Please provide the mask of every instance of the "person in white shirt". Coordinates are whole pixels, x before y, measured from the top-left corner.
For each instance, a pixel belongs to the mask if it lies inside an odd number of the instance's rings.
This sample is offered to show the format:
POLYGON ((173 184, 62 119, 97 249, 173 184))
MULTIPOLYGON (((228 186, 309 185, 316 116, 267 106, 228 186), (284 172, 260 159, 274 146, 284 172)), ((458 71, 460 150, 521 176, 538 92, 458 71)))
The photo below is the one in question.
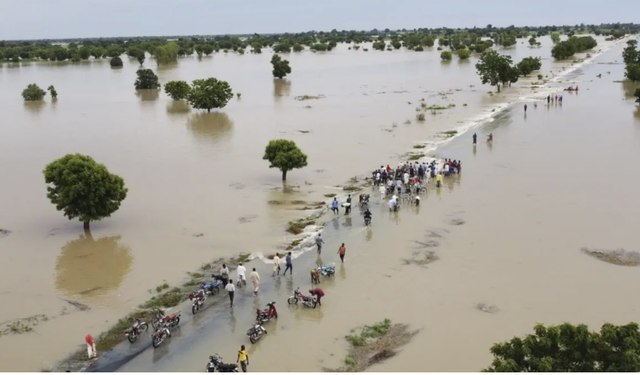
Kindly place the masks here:
POLYGON ((250 278, 254 287, 254 295, 257 295, 259 287, 260 282, 260 278, 255 268, 253 268, 253 270, 251 274, 250 273, 250 278))
POLYGON ((376 172, 376 176, 375 179, 376 177, 375 185, 379 185, 380 183, 381 178, 381 174, 378 172, 377 174, 376 172))
POLYGON ((229 276, 229 270, 226 266, 226 264, 223 264, 221 269, 220 271, 220 275, 223 279, 224 286, 226 287, 226 286, 229 281, 228 282, 229 276))
POLYGON ((230 306, 232 309, 234 299, 235 287, 232 280, 229 280, 229 283, 225 286, 225 290, 229 292, 228 293, 230 301, 230 306))
POLYGON ((280 260, 279 253, 276 253, 276 254, 273 259, 274 266, 273 273, 273 277, 275 277, 276 273, 279 275, 280 269, 280 260))
POLYGON ((395 210, 397 206, 397 202, 394 195, 394 198, 390 199, 388 203, 390 212, 395 211, 395 210))
POLYGON ((448 164, 445 163, 443 167, 443 169, 444 173, 442 173, 446 176, 448 176, 449 172, 449 168, 448 164))
POLYGON ((236 270, 237 272, 237 274, 238 282, 243 284, 246 285, 246 279, 245 277, 246 267, 244 267, 242 263, 239 263, 239 264, 236 270))
POLYGON ((384 185, 380 185, 379 189, 381 197, 381 203, 384 198, 385 198, 386 194, 386 189, 384 185))

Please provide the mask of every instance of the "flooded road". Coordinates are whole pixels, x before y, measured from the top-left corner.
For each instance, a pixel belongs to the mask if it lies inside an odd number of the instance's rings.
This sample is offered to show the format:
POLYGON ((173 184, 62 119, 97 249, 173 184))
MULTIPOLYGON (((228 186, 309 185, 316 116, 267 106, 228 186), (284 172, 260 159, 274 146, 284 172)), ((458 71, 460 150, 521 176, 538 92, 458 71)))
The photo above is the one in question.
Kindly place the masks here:
MULTIPOLYGON (((4 116, 0 149, 2 180, 0 227, 13 232, 0 240, 3 251, 0 292, 4 307, 1 322, 45 313, 51 319, 35 327, 36 333, 0 337, 2 369, 41 370, 79 346, 89 331, 95 336, 153 294, 148 291, 163 282, 178 284, 187 272, 214 258, 247 252, 271 254, 292 240, 284 231, 285 222, 302 214, 292 200, 318 201, 352 176, 366 172, 382 163, 393 163, 415 144, 435 142, 437 133, 462 126, 510 100, 515 90, 488 97, 489 86, 480 86, 474 67, 475 61, 440 63, 438 51, 355 52, 342 46, 336 52, 290 54, 293 75, 282 82, 270 77, 269 54, 181 59, 178 65, 156 69, 162 83, 174 79, 190 80, 210 76, 226 80, 243 98, 233 99, 223 111, 209 114, 189 111, 160 93, 134 93, 133 84, 137 62, 129 61, 122 70, 112 70, 106 61, 79 64, 6 64, 0 68, 0 103, 4 116), (41 171, 49 161, 72 152, 87 153, 124 178, 130 193, 117 214, 92 226, 92 238, 84 237, 80 223, 67 221, 47 200, 41 171), (261 160, 265 144, 272 138, 292 138, 309 156, 309 167, 288 173, 290 188, 284 189, 278 173, 261 160), (32 82, 55 85, 60 95, 56 103, 23 104, 18 93, 32 82), (414 110, 423 96, 428 104, 457 106, 417 123, 414 110), (43 352, 42 362, 35 364, 26 348, 43 352), (295 101, 299 95, 325 95, 317 100, 295 101), (69 300, 87 305, 91 310, 79 311, 69 300)), ((622 297, 636 270, 600 263, 579 253, 580 246, 632 247, 629 214, 638 211, 627 198, 633 183, 615 185, 617 194, 607 194, 610 181, 593 171, 607 171, 611 160, 637 160, 637 112, 622 98, 621 65, 584 66, 590 72, 575 76, 581 88, 579 96, 566 95, 562 108, 531 107, 525 122, 518 106, 487 126, 497 138, 491 150, 481 142, 474 154, 462 138, 437 151, 439 155, 463 160, 464 174, 437 193, 432 190, 419 211, 406 210, 390 216, 384 206, 374 206, 374 227, 363 231, 361 218, 327 218, 325 262, 336 261, 338 244, 347 243, 347 262, 325 287, 327 305, 316 311, 288 310, 285 301, 294 286, 308 285, 308 266, 316 261, 312 254, 298 258, 302 268, 295 281, 265 282, 259 302, 246 295, 234 310, 235 328, 227 309, 206 311, 163 348, 145 351, 121 369, 202 371, 213 351, 232 361, 254 314, 251 307, 277 299, 281 318, 251 353, 253 371, 311 371, 340 366, 346 347, 341 337, 355 326, 387 318, 407 323, 422 331, 398 357, 374 369, 385 370, 476 370, 489 363, 488 348, 493 342, 528 332, 536 321, 552 323, 577 319, 596 326, 605 320, 622 323, 636 306, 622 297), (434 250, 440 259, 426 269, 402 261, 434 250), (280 361, 285 343, 304 342, 306 346, 280 361), (499 307, 498 314, 486 314, 474 309, 478 302, 499 307), (416 248, 417 243, 438 242, 435 249, 416 248), (580 308, 586 300, 595 302, 591 309, 580 308), (566 160, 569 167, 557 167, 558 160, 566 160), (455 218, 465 221, 463 225, 450 225, 455 218), (461 365, 457 353, 468 354, 461 365)), ((549 61, 549 40, 539 50, 517 45, 514 61, 529 55, 544 56, 542 73, 562 67, 549 61)), ((613 49, 598 59, 603 62, 620 61, 620 50, 613 49)), ((625 180, 639 177, 634 164, 625 174, 625 180)))

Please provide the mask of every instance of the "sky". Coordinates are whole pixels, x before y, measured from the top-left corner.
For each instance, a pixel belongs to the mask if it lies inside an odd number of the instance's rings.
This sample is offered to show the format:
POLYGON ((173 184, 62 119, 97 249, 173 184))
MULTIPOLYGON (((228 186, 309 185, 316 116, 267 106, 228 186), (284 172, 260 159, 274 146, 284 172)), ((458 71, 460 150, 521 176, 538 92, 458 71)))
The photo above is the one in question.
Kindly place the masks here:
POLYGON ((640 22, 640 0, 539 0, 533 1, 511 0, 244 0, 0 0, 0 40, 32 39, 81 38, 125 36, 198 35, 297 32, 315 30, 355 30, 450 27, 497 26, 532 26, 621 22, 640 22))

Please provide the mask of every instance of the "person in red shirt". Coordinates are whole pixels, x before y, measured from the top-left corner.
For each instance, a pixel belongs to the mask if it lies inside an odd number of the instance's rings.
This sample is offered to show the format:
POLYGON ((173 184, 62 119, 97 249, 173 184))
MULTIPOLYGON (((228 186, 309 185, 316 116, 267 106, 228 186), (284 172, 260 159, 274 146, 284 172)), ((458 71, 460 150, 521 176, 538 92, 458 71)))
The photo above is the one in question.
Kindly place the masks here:
POLYGON ((312 296, 316 296, 317 300, 317 304, 321 306, 321 299, 324 295, 324 293, 321 288, 316 288, 312 290, 309 290, 309 292, 312 296))

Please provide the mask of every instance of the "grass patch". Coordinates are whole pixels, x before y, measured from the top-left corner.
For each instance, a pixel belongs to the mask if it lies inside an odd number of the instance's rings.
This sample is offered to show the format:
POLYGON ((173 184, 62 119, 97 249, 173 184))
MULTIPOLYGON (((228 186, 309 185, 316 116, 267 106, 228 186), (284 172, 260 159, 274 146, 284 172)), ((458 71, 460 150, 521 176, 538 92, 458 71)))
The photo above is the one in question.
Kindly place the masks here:
POLYGON ((14 335, 32 332, 34 327, 38 325, 40 322, 44 322, 50 320, 47 316, 43 314, 39 314, 24 318, 15 320, 1 324, 2 328, 0 332, 0 336, 10 335, 14 335))
POLYGON ((182 285, 184 287, 191 287, 200 286, 203 282, 203 280, 201 279, 192 279, 190 280, 189 280, 182 285))
POLYGON ((320 99, 325 97, 322 95, 312 96, 314 95, 301 95, 303 96, 298 96, 293 99, 301 101, 308 100, 315 100, 320 99))
POLYGON ((413 154, 409 155, 408 160, 410 161, 414 161, 418 160, 426 155, 422 153, 419 154, 413 154))
POLYGON ((302 241, 302 239, 298 239, 293 241, 287 246, 286 251, 290 251, 291 250, 295 247, 299 245, 302 241))
POLYGON ((336 195, 338 194, 331 193, 329 194, 325 194, 324 197, 331 198, 338 196, 336 195))
POLYGON ((141 306, 148 309, 153 308, 162 308, 173 307, 177 305, 183 301, 187 299, 187 295, 179 288, 174 288, 160 295, 153 297, 141 306))
POLYGON ((302 233, 305 227, 310 225, 314 225, 315 221, 313 220, 301 219, 298 220, 289 222, 286 231, 293 234, 298 234, 302 233))
POLYGON ((582 248, 581 250, 585 253, 602 261, 612 264, 622 266, 640 266, 640 253, 633 251, 628 251, 624 249, 608 250, 598 249, 582 248))
POLYGON ((440 133, 442 134, 449 138, 449 137, 453 137, 454 136, 458 133, 457 130, 449 130, 451 131, 447 131, 440 133))
POLYGON ((427 146, 425 145, 414 145, 413 148, 416 149, 423 149, 427 146))
POLYGON ((344 360, 344 367, 334 371, 361 372, 375 364, 383 361, 396 355, 395 349, 407 344, 418 331, 412 332, 408 330, 408 326, 403 324, 393 324, 388 318, 383 321, 372 325, 368 325, 359 330, 353 330, 350 334, 345 337, 351 346, 349 351, 344 360))
POLYGON ((96 340, 96 350, 99 352, 108 351, 127 338, 123 333, 123 331, 132 326, 132 318, 137 318, 149 323, 153 315, 152 311, 137 311, 123 319, 118 320, 118 322, 106 332, 102 333, 96 340))
POLYGON ((166 283, 164 283, 156 287, 156 291, 159 293, 164 290, 169 288, 169 285, 166 283))

